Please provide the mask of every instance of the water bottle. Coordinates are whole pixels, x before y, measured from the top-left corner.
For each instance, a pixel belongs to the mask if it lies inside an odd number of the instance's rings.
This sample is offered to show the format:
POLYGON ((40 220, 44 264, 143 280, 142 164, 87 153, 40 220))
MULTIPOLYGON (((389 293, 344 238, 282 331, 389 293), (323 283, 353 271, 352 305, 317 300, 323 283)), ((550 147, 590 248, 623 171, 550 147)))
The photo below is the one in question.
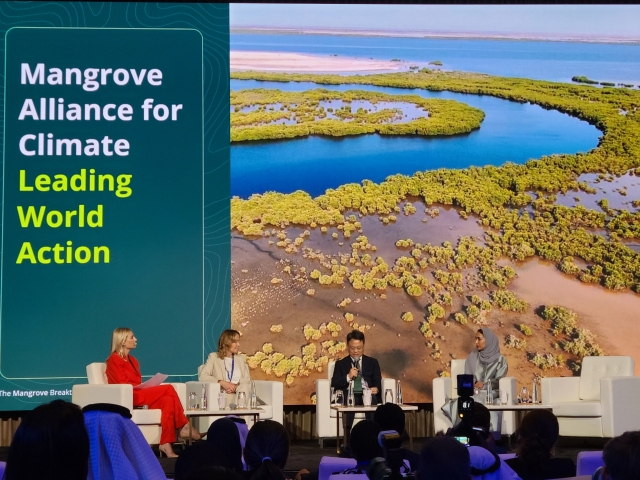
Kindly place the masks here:
POLYGON ((255 409, 257 408, 257 398, 255 382, 251 382, 250 399, 250 409, 254 410, 255 409))
POLYGON ((535 376, 533 380, 532 391, 532 403, 536 404, 539 403, 539 394, 537 378, 535 376))
POLYGON ((354 381, 350 381, 348 390, 347 405, 349 407, 353 407, 355 403, 354 401, 353 382, 354 381))
POLYGON ((486 401, 487 405, 493 405, 493 396, 492 385, 491 381, 488 381, 487 384, 487 394, 486 401))
POLYGON ((385 392, 385 400, 384 398, 385 403, 394 403, 393 400, 393 394, 392 389, 386 389, 385 392))
POLYGON ((200 406, 201 410, 207 410, 207 401, 206 390, 206 386, 203 382, 202 386, 201 399, 200 406))
POLYGON ((196 410, 197 408, 197 397, 195 392, 190 392, 189 395, 188 409, 191 410, 196 410))
POLYGON ((399 379, 397 382, 396 398, 396 402, 398 405, 402 405, 403 403, 403 396, 402 394, 401 383, 399 379))

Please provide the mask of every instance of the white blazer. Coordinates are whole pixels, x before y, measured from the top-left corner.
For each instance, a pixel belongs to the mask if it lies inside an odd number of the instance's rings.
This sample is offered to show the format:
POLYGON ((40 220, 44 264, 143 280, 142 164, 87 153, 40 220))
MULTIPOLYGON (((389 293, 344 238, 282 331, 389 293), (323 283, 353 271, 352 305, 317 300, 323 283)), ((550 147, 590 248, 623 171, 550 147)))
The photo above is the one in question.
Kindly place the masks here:
MULTIPOLYGON (((199 369, 199 374, 198 379, 202 382, 217 382, 221 380, 228 381, 225 369, 224 360, 218 357, 216 352, 211 352, 208 357, 202 369, 199 369)), ((236 392, 244 391, 248 396, 250 388, 250 375, 245 355, 235 355, 235 367, 240 373, 240 378, 236 392)))

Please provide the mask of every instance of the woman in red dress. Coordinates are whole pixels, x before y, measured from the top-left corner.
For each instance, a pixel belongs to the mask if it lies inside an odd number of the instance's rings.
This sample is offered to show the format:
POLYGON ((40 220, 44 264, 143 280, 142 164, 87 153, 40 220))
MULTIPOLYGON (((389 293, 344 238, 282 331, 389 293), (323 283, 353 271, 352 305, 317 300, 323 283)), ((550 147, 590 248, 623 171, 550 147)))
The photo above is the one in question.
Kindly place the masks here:
MULTIPOLYGON (((182 406, 175 389, 172 385, 160 385, 153 387, 133 390, 133 406, 138 407, 146 405, 151 409, 161 409, 161 435, 159 451, 169 457, 177 457, 170 445, 176 441, 176 429, 180 429, 180 438, 189 438, 189 425, 182 406)), ((109 384, 128 384, 136 386, 142 383, 142 379, 138 362, 129 352, 137 346, 137 340, 134 336, 132 330, 128 328, 116 328, 112 335, 111 354, 106 362, 106 374, 109 384)), ((200 434, 192 429, 192 438, 196 440, 200 439, 200 434)))

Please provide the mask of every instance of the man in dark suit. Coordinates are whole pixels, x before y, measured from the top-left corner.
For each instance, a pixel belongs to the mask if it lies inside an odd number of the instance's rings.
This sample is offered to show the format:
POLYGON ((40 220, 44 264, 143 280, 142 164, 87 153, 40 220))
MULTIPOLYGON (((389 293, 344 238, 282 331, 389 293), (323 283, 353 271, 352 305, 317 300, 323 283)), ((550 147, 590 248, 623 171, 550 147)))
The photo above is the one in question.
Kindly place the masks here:
MULTIPOLYGON (((354 400, 354 405, 363 405, 362 383, 363 379, 371 390, 372 398, 371 404, 376 405, 381 402, 380 396, 381 386, 381 373, 378 361, 374 358, 364 355, 365 338, 363 333, 358 330, 354 330, 347 335, 347 348, 349 355, 335 363, 331 384, 334 389, 343 391, 345 400, 347 399, 349 384, 353 380, 354 400)), ((354 413, 345 414, 347 441, 349 438, 354 419, 354 413)), ((373 420, 373 412, 366 414, 366 419, 373 420)))

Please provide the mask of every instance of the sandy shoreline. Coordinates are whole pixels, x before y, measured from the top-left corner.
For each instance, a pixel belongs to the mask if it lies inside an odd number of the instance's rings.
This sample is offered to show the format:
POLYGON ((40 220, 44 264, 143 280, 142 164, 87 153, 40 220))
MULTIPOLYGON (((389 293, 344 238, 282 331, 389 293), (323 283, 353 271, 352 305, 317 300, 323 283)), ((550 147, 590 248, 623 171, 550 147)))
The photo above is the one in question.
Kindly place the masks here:
POLYGON ((293 53, 284 53, 249 51, 230 51, 230 70, 284 71, 291 72, 359 72, 388 72, 404 70, 408 67, 408 63, 354 58, 318 56, 293 53))
POLYGON ((566 34, 551 34, 524 32, 520 33, 494 32, 452 31, 441 31, 427 30, 423 31, 409 30, 349 29, 299 27, 295 28, 248 26, 241 27, 237 26, 230 29, 231 33, 266 34, 328 35, 341 36, 387 37, 398 38, 453 39, 490 40, 535 41, 586 43, 623 44, 640 44, 640 37, 635 37, 608 35, 566 34))

